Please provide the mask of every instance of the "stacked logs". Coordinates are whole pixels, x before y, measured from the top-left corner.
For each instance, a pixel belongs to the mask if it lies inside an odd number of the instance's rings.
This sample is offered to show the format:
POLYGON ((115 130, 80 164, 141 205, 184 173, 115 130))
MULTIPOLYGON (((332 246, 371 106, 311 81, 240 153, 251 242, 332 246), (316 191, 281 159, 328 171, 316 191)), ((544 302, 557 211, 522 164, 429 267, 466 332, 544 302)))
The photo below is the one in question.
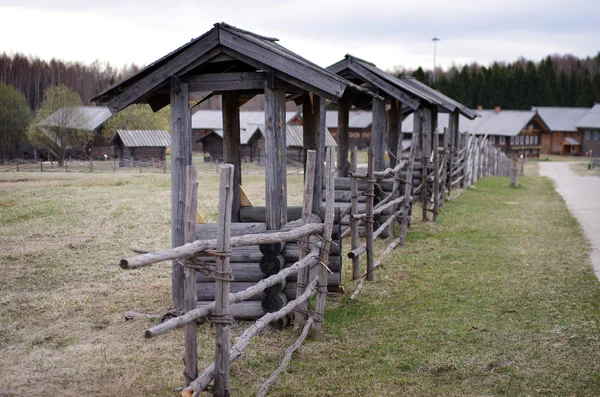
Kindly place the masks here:
MULTIPOLYGON (((232 248, 230 256, 231 277, 230 292, 234 293, 239 292, 299 261, 301 246, 296 242, 274 244, 232 248)), ((273 286, 245 301, 231 305, 231 314, 237 319, 256 319, 267 313, 277 311, 287 304, 287 302, 296 298, 296 288, 297 274, 293 274, 283 282, 273 286)), ((328 292, 339 292, 341 285, 341 272, 342 268, 340 214, 340 209, 336 209, 329 260, 328 292)), ((231 223, 231 237, 267 232, 265 221, 265 207, 242 207, 240 211, 240 223, 231 223)), ((215 278, 199 271, 197 277, 197 290, 198 306, 207 305, 215 300, 215 278)), ((216 224, 198 224, 196 228, 196 240, 215 238, 216 224)), ((214 266, 215 257, 206 255, 196 257, 195 261, 199 268, 214 266)), ((299 219, 301 215, 301 207, 288 207, 288 219, 299 219)), ((299 220, 287 222, 280 231, 290 230, 299 225, 299 220)), ((323 222, 324 207, 313 216, 313 222, 323 222)))

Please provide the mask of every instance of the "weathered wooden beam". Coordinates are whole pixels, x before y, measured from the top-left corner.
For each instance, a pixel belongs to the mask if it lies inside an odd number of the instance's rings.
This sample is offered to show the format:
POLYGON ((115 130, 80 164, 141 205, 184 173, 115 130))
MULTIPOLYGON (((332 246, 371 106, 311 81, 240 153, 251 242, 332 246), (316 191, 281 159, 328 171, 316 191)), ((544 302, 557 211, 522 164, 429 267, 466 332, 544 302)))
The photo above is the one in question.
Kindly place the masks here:
POLYGON ((313 212, 317 211, 321 205, 323 198, 322 185, 323 175, 324 145, 321 147, 321 135, 325 132, 321 130, 322 121, 325 117, 325 113, 320 111, 322 110, 321 102, 326 102, 317 95, 305 94, 303 97, 303 137, 304 151, 313 150, 316 152, 316 160, 313 199, 313 212))
POLYGON ((384 145, 386 122, 385 101, 380 99, 374 98, 372 102, 372 126, 371 147, 373 151, 374 163, 374 171, 380 171, 384 169, 385 165, 384 152, 385 152, 384 145))
POLYGON ((390 160, 389 168, 394 168, 400 158, 396 158, 400 152, 398 152, 398 145, 401 134, 401 120, 402 104, 396 100, 392 100, 390 109, 388 112, 388 144, 387 149, 389 154, 390 160))
POLYGON ((174 57, 162 66, 137 81, 133 82, 120 93, 108 102, 107 106, 115 113, 123 109, 155 89, 166 83, 171 76, 174 76, 190 67, 194 67, 212 58, 220 53, 220 49, 215 48, 218 44, 218 33, 213 31, 194 43, 184 51, 174 57), (196 59, 191 65, 189 61, 191 59, 196 59))
MULTIPOLYGON (((265 87, 265 141, 266 163, 265 167, 266 177, 266 221, 268 230, 276 230, 281 228, 287 221, 287 190, 286 139, 285 96, 285 91, 280 88, 271 86, 268 78, 265 87)), ((278 83, 275 79, 274 84, 278 83)))
POLYGON ((400 88, 395 86, 367 69, 365 67, 350 59, 347 66, 354 72, 354 74, 382 90, 382 91, 400 101, 410 107, 411 109, 416 110, 419 105, 419 100, 415 99, 409 95, 403 92, 400 88))
POLYGON ((241 198, 240 187, 242 184, 242 173, 240 147, 240 124, 239 119, 238 96, 237 90, 223 93, 222 98, 223 141, 223 161, 233 165, 233 191, 232 214, 231 218, 232 222, 239 222, 240 196, 241 198))
MULTIPOLYGON (((186 190, 185 173, 186 167, 192 164, 191 135, 191 116, 188 104, 189 100, 187 84, 173 80, 172 84, 171 99, 171 128, 172 134, 171 153, 171 216, 172 248, 178 247, 184 244, 185 212, 185 194, 186 190)), ((173 307, 177 309, 183 309, 183 283, 184 277, 183 268, 177 260, 172 262, 172 293, 173 307)))
MULTIPOLYGON (((198 184, 197 169, 195 165, 186 166, 186 188, 185 211, 185 227, 184 240, 186 244, 195 241, 196 227, 196 219, 198 188, 198 184)), ((186 325, 184 334, 185 342, 185 367, 184 376, 187 386, 198 376, 198 358, 197 327, 195 321, 186 325)), ((195 309, 197 304, 196 283, 196 270, 190 266, 186 266, 184 270, 184 311, 188 312, 195 309)))
POLYGON ((230 164, 224 164, 221 170, 220 179, 220 189, 218 210, 219 214, 217 232, 217 252, 225 253, 225 256, 218 256, 216 260, 216 272, 218 276, 215 281, 215 316, 216 320, 215 351, 215 368, 214 397, 227 397, 231 394, 229 390, 230 348, 231 343, 229 303, 230 283, 229 277, 230 270, 229 259, 227 255, 231 248, 231 236, 230 229, 232 209, 235 181, 235 167, 230 164))
MULTIPOLYGON (((351 215, 358 214, 358 182, 356 178, 351 178, 351 215)), ((353 250, 359 247, 359 225, 358 220, 351 217, 350 219, 351 241, 351 249, 353 250)), ((352 258, 352 279, 354 280, 358 278, 360 274, 360 257, 352 258)), ((357 168, 357 146, 352 146, 351 163, 351 172, 355 173, 357 168)))
POLYGON ((340 101, 338 104, 338 118, 337 141, 338 146, 337 149, 337 177, 348 177, 348 161, 349 127, 349 103, 345 101, 340 101))
POLYGON ((366 223, 366 243, 367 263, 366 267, 367 271, 367 281, 374 281, 374 250, 373 221, 374 187, 374 161, 372 148, 368 148, 368 186, 367 190, 366 215, 367 216, 366 223))
POLYGON ((190 92, 224 91, 258 90, 263 88, 266 80, 266 73, 262 72, 231 72, 227 73, 201 74, 186 77, 185 80, 188 83, 190 92))

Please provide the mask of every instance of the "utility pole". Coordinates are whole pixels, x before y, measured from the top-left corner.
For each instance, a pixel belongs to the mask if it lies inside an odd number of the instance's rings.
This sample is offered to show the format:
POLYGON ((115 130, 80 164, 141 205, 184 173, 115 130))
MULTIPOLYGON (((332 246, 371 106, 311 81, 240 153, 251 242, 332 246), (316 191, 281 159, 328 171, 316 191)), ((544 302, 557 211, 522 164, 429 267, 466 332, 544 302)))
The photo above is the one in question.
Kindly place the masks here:
POLYGON ((438 41, 440 41, 441 40, 437 37, 435 37, 431 39, 434 43, 434 51, 433 70, 433 84, 435 84, 436 80, 436 46, 438 41))

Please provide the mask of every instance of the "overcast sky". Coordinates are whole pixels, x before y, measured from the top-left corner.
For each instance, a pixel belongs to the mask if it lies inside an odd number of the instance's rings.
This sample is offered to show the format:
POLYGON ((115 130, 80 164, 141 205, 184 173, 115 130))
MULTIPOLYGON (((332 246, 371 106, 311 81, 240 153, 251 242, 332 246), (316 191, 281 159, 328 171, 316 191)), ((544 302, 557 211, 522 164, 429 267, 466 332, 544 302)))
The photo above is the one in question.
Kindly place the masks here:
POLYGON ((256 33, 279 38, 282 45, 324 67, 336 62, 347 52, 375 63, 381 68, 390 70, 396 66, 432 68, 433 64, 433 36, 440 37, 437 47, 437 64, 446 68, 454 64, 463 64, 475 61, 486 65, 495 60, 512 62, 520 56, 537 60, 549 54, 572 54, 580 57, 595 56, 600 50, 600 0, 456 0, 452 1, 316 0, 217 0, 211 1, 155 0, 0 0, 0 52, 31 54, 48 60, 54 57, 69 61, 107 61, 116 66, 132 63, 148 64, 211 28, 214 23, 222 21, 256 33))

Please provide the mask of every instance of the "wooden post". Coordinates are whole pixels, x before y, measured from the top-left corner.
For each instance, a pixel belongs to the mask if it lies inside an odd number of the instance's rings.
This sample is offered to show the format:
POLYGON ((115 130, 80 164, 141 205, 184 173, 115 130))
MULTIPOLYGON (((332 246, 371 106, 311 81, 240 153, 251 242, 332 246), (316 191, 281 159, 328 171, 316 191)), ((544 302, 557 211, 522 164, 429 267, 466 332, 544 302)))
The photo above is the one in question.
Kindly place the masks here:
POLYGON ((521 161, 520 174, 521 176, 524 175, 524 166, 526 158, 524 150, 524 148, 522 148, 521 155, 521 161))
POLYGON ((438 216, 440 197, 439 199, 440 194, 439 189, 440 189, 439 160, 439 132, 435 129, 433 136, 433 156, 434 170, 433 193, 433 197, 434 201, 433 206, 433 222, 437 221, 438 216))
POLYGON ((421 201, 422 205, 422 221, 424 222, 428 221, 427 210, 429 198, 428 191, 429 163, 429 157, 431 153, 430 149, 431 145, 430 131, 431 125, 431 109, 423 109, 423 116, 421 120, 422 124, 421 137, 421 146, 422 168, 421 172, 422 174, 421 201))
MULTIPOLYGON (((355 177, 351 177, 350 181, 351 187, 351 214, 354 215, 358 213, 358 182, 355 177)), ((358 219, 350 217, 351 239, 351 249, 353 250, 359 247, 359 223, 358 219)), ((360 278, 360 258, 355 256, 352 260, 352 279, 355 280, 360 278)), ((351 162, 350 166, 352 174, 357 172, 357 147, 353 145, 351 155, 351 162)))
MULTIPOLYGON (((188 84, 173 80, 171 84, 170 102, 171 110, 171 129, 172 135, 171 152, 171 212, 172 234, 172 248, 184 245, 184 221, 186 185, 185 178, 185 168, 192 163, 191 138, 191 116, 188 103, 189 101, 188 84)), ((172 292, 173 308, 181 310, 183 307, 183 269, 177 260, 172 262, 172 292)))
POLYGON ((384 137, 386 125, 385 100, 374 98, 372 101, 372 127, 371 146, 373 150, 375 171, 381 171, 385 168, 384 153, 384 137))
POLYGON ((519 159, 514 157, 511 158, 510 167, 510 187, 514 187, 518 186, 519 166, 519 159))
POLYGON ((409 208, 410 210, 412 195, 412 190, 413 184, 412 184, 414 165, 417 149, 417 144, 419 137, 418 135, 413 133, 410 155, 409 156, 407 171, 406 182, 404 196, 404 212, 402 218, 401 226, 400 243, 402 246, 405 244, 410 213, 409 208))
POLYGON ((333 228, 334 218, 334 167, 333 160, 334 156, 332 147, 327 148, 326 161, 327 166, 326 177, 326 210, 324 224, 323 239, 319 257, 320 261, 318 267, 317 275, 318 279, 317 284, 317 292, 315 308, 315 320, 313 336, 317 338, 321 335, 322 325, 325 308, 327 292, 327 266, 329 262, 329 254, 330 242, 333 228))
POLYGON ((324 112, 321 112, 321 102, 325 102, 319 96, 306 94, 303 97, 303 138, 304 150, 315 150, 317 160, 315 170, 315 177, 313 195, 313 212, 316 212, 322 205, 323 194, 322 189, 323 172, 324 144, 321 148, 321 129, 322 119, 326 117, 324 112))
POLYGON ((452 187, 452 177, 454 169, 455 159, 459 146, 457 140, 458 142, 458 131, 455 129, 457 125, 455 118, 458 118, 458 114, 455 112, 449 114, 449 121, 447 133, 449 134, 448 138, 449 146, 449 155, 448 174, 450 177, 448 178, 447 185, 448 195, 452 194, 451 193, 452 187))
POLYGON ((367 177, 368 181, 366 195, 366 217, 365 221, 366 225, 366 231, 365 235, 366 241, 367 267, 367 281, 374 281, 374 260, 373 243, 374 245, 373 236, 373 215, 374 193, 374 167, 373 150, 370 146, 368 149, 368 168, 367 177))
POLYGON ((400 159, 398 150, 399 144, 401 149, 401 118, 402 104, 395 100, 391 100, 391 107, 388 113, 388 151, 390 159, 390 168, 394 168, 397 163, 400 159))
POLYGON ((231 336, 230 331, 230 323, 231 319, 229 306, 230 278, 229 253, 231 248, 230 239, 232 206, 233 202, 234 166, 230 164, 224 164, 221 171, 220 180, 219 211, 217 230, 217 253, 223 255, 217 256, 216 262, 215 309, 214 320, 216 327, 215 373, 214 390, 214 397, 226 397, 230 396, 229 385, 230 353, 231 336))
MULTIPOLYGON (((197 169, 195 165, 186 166, 186 185, 185 216, 184 243, 190 243, 196 240, 196 217, 198 190, 198 186, 197 169)), ((188 323, 185 327, 184 335, 185 343, 185 367, 184 376, 187 386, 198 376, 198 359, 197 330, 196 321, 188 323)), ((196 275, 196 271, 193 267, 187 266, 184 269, 184 310, 186 313, 196 308, 197 304, 196 275)))
POLYGON ((349 131, 349 104, 345 101, 340 101, 338 104, 338 119, 337 142, 338 145, 337 150, 337 177, 348 177, 348 165, 349 131))
POLYGON ((277 79, 273 82, 267 81, 265 88, 265 144, 266 164, 265 168, 266 172, 266 224, 268 230, 279 230, 287 221, 287 199, 286 150, 285 95, 285 91, 279 87, 270 86, 277 83, 277 79))
POLYGON ((228 163, 234 166, 233 198, 232 207, 232 222, 239 222, 240 196, 240 187, 242 183, 242 173, 240 149, 240 135, 239 120, 238 91, 224 91, 222 95, 223 143, 223 159, 224 163, 228 163))
MULTIPOLYGON (((305 173, 303 201, 301 221, 302 225, 308 224, 312 213, 314 194, 314 185, 316 161, 316 151, 309 149, 306 153, 306 168, 305 173)), ((309 280, 309 268, 304 268, 298 271, 297 282, 297 289, 296 298, 300 297, 306 290, 309 280)), ((306 315, 302 310, 298 310, 295 315, 294 327, 298 328, 304 324, 306 319, 306 315)), ((308 246, 309 242, 309 235, 302 239, 303 246, 300 247, 299 260, 303 259, 310 250, 308 246)), ((306 309, 307 305, 303 304, 300 309, 306 309)))

